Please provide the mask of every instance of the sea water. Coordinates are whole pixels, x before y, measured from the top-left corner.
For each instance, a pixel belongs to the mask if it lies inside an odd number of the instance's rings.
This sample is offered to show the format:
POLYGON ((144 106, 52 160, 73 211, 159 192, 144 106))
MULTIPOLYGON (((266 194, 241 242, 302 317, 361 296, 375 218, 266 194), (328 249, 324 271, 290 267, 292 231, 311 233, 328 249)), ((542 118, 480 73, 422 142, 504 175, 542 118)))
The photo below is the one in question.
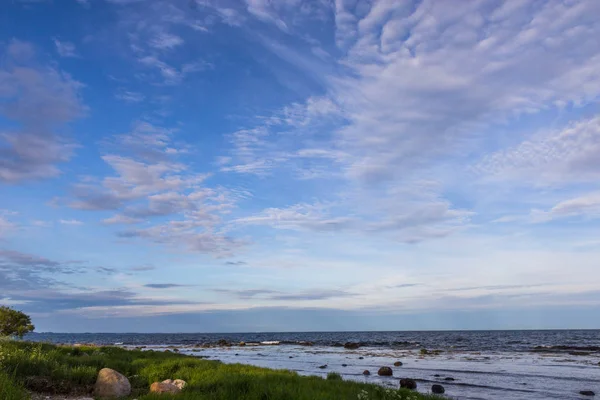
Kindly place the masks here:
POLYGON ((271 368, 292 370, 304 375, 326 376, 329 372, 339 373, 344 379, 373 383, 389 387, 398 387, 400 378, 411 378, 417 381, 419 392, 428 393, 434 383, 443 384, 448 398, 461 399, 515 400, 520 399, 583 399, 579 392, 583 390, 592 390, 600 395, 600 330, 559 330, 555 331, 462 331, 440 332, 333 332, 277 333, 193 334, 69 334, 47 333, 30 335, 27 339, 60 343, 74 343, 117 344, 127 348, 141 347, 162 351, 174 347, 181 353, 217 360, 227 363, 241 363, 271 368), (382 366, 391 366, 394 372, 393 377, 379 377, 376 371, 382 366), (356 343, 360 346, 357 350, 343 348, 346 342, 356 343), (231 342, 232 346, 217 346, 219 341, 231 342), (395 361, 401 361, 403 366, 393 367, 395 361), (372 374, 364 377, 363 370, 369 370, 372 374), (245 342, 247 346, 239 346, 239 342, 245 342))

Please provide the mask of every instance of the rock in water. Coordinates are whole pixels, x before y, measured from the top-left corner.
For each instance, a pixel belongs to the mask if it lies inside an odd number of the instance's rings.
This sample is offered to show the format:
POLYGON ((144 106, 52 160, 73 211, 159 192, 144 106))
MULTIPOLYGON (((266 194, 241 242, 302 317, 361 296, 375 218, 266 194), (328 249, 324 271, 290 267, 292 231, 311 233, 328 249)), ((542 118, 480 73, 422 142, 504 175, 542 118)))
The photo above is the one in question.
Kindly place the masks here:
POLYGON ((403 363, 399 361, 398 361, 394 363, 394 366, 398 367, 403 365, 403 363))
POLYGON ((357 349, 361 346, 360 345, 359 343, 347 342, 344 344, 344 348, 347 349, 357 349))
POLYGON ((393 376, 393 372, 391 368, 389 367, 381 367, 378 371, 378 375, 383 376, 393 376))
POLYGON ((593 391, 589 390, 584 390, 579 392, 581 395, 588 396, 595 396, 595 393, 593 391))
POLYGON ((363 373, 363 375, 367 376, 370 375, 370 371, 368 370, 364 370, 363 373))
POLYGON ((322 365, 317 368, 323 369, 327 368, 327 365, 322 365))
POLYGON ((455 381, 455 378, 449 377, 444 378, 445 381, 455 381))
POLYGON ((400 388, 404 388, 407 389, 414 390, 417 388, 417 384, 415 380, 408 378, 404 378, 400 380, 400 388))
POLYGON ((443 386, 438 384, 434 384, 431 389, 432 393, 437 394, 441 394, 445 393, 445 390, 443 386))
POLYGON ((170 394, 176 394, 182 391, 181 390, 181 389, 175 385, 171 383, 159 382, 154 382, 150 387, 150 392, 153 393, 161 394, 165 393, 170 394))
POLYGON ((95 396, 101 398, 120 398, 129 396, 131 392, 131 386, 129 380, 123 375, 116 371, 109 368, 104 368, 99 371, 96 383, 94 389, 95 396))

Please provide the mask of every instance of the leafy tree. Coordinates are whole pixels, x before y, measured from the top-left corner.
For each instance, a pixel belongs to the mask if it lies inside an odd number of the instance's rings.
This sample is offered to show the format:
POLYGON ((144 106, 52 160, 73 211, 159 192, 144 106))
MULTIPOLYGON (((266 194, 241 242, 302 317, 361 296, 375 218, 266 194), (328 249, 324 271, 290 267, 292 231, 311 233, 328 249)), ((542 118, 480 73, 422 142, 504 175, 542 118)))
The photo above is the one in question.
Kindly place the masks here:
POLYGON ((0 336, 15 336, 22 338, 27 333, 32 332, 35 328, 31 322, 31 318, 23 312, 15 310, 5 306, 0 306, 0 336))

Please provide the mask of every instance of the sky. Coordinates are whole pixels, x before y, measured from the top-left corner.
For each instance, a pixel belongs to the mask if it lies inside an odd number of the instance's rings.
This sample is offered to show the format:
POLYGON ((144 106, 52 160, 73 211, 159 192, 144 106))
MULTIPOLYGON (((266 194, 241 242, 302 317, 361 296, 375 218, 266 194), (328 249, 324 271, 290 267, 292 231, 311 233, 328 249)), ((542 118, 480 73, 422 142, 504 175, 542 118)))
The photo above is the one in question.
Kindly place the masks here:
POLYGON ((0 303, 30 313, 38 331, 73 332, 209 332, 476 329, 600 328, 600 2, 593 0, 385 0, 2 0, 0 6, 0 303))

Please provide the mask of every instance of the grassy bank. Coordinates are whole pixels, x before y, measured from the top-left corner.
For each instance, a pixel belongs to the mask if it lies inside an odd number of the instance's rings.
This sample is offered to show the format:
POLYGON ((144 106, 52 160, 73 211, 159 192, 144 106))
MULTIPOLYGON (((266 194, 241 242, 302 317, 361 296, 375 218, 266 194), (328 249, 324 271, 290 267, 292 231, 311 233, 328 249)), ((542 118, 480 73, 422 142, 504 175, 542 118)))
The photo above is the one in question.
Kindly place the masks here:
POLYGON ((0 399, 5 400, 24 400, 28 399, 27 393, 21 386, 17 384, 14 379, 4 372, 0 371, 0 399))
POLYGON ((0 400, 23 400, 21 386, 37 392, 64 394, 87 394, 91 392, 99 369, 106 367, 114 369, 129 377, 133 390, 131 398, 142 400, 160 399, 213 400, 291 400, 338 400, 342 399, 363 400, 367 399, 382 400, 402 399, 419 400, 436 398, 402 390, 387 390, 375 385, 344 381, 336 377, 325 379, 318 377, 304 377, 289 371, 268 369, 238 364, 225 364, 172 353, 131 351, 113 347, 60 347, 48 344, 7 341, 0 341, 0 400), (188 385, 185 391, 175 396, 154 396, 147 393, 152 382, 176 378, 186 380, 188 385))

